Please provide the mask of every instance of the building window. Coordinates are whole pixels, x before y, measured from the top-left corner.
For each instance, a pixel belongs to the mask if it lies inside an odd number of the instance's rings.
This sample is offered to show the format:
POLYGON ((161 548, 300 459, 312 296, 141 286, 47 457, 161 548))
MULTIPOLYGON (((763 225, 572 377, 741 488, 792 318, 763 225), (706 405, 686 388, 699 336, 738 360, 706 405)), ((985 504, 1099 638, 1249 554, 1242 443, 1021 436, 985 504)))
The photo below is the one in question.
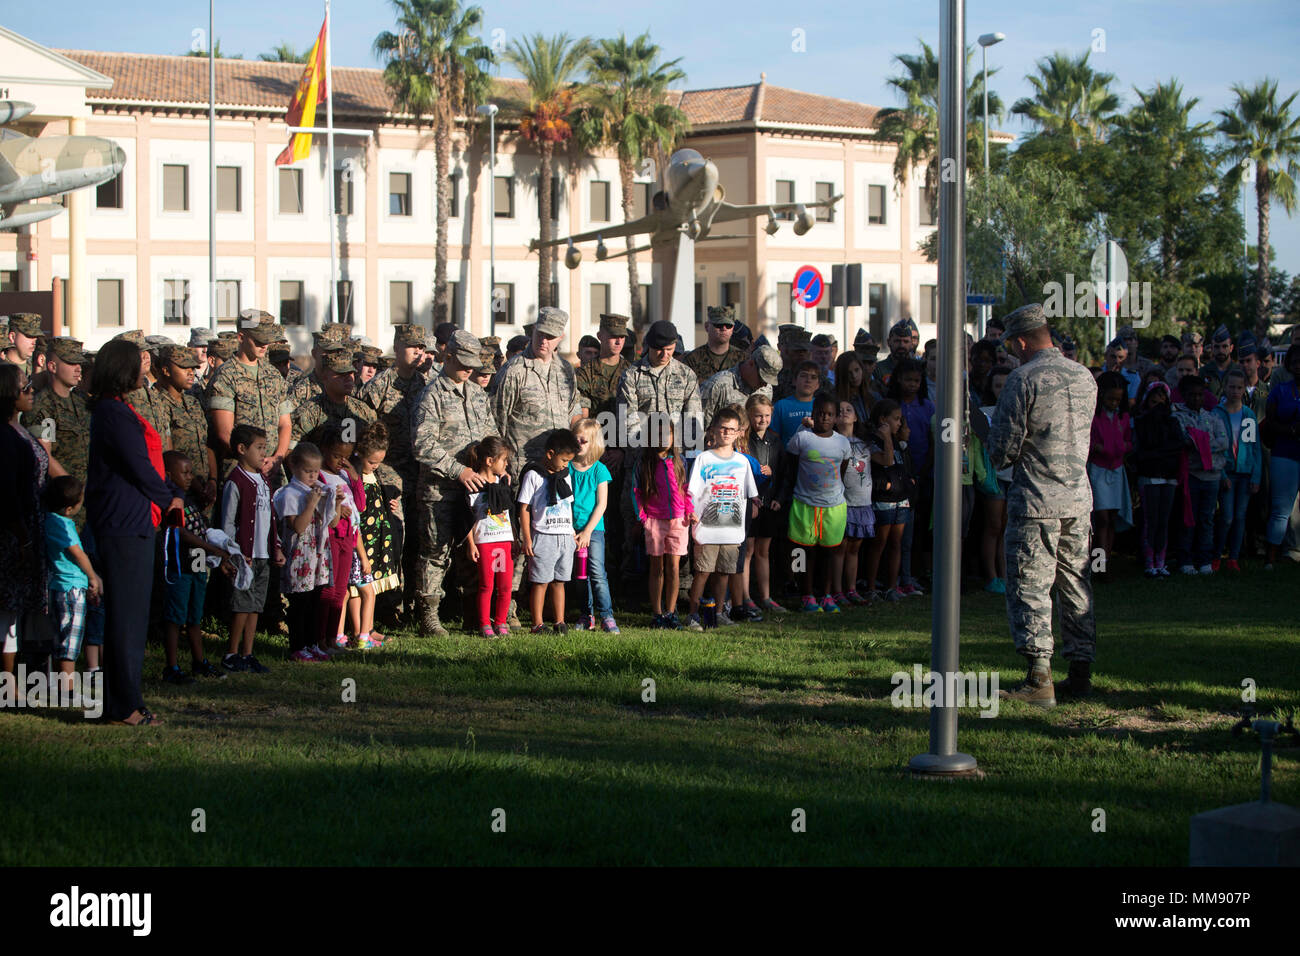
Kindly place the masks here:
POLYGON ((353 215, 354 209, 355 167, 350 166, 335 170, 334 190, 335 214, 341 216, 353 215))
POLYGON ((872 335, 878 343, 883 343, 886 338, 887 285, 874 283, 868 285, 868 328, 872 335))
POLYGON ((464 319, 465 315, 462 285, 459 281, 448 281, 448 295, 450 306, 450 314, 447 319, 461 328, 465 328, 464 319))
POLYGON ((723 281, 721 284, 721 304, 725 306, 735 306, 738 315, 743 313, 742 291, 740 281, 723 281))
POLYGON ((610 183, 606 181, 593 181, 589 183, 590 220, 594 222, 610 222, 610 183))
POLYGON ((779 282, 777 286, 776 319, 776 325, 792 323, 799 324, 795 315, 795 307, 793 299, 793 284, 788 282, 779 282))
POLYGON ((299 215, 303 214, 302 170, 295 168, 281 168, 277 170, 279 195, 278 210, 280 215, 299 215))
POLYGON ((240 296, 240 282, 236 280, 217 280, 215 284, 216 300, 216 310, 215 317, 217 325, 236 326, 241 307, 240 296))
POLYGON ((493 324, 514 325, 514 302, 513 295, 514 285, 510 283, 497 283, 493 288, 492 316, 493 324))
POLYGON ((642 309, 642 313, 643 321, 648 324, 656 320, 652 308, 652 284, 648 283, 641 283, 639 287, 642 309))
MULTIPOLYGON (((561 176, 557 175, 553 175, 551 188, 552 192, 552 221, 558 221, 563 200, 561 176)), ((540 177, 539 175, 537 188, 538 202, 537 213, 539 222, 542 218, 541 211, 541 200, 540 177)))
POLYGON ((833 283, 826 281, 824 285, 823 294, 821 299, 818 305, 815 309, 815 321, 818 323, 829 323, 833 321, 833 314, 831 304, 833 292, 833 283))
MULTIPOLYGON (((455 170, 448 176, 448 196, 449 202, 448 219, 460 218, 459 202, 459 198, 462 174, 459 170, 455 170)), ((437 195, 437 177, 435 171, 433 183, 435 210, 436 215, 437 195)))
POLYGON ((496 218, 514 218, 514 177, 506 176, 496 176, 494 180, 494 214, 496 218))
POLYGON ((98 186, 95 193, 96 197, 95 205, 97 209, 123 209, 122 177, 120 173, 111 180, 98 186))
POLYGON ((241 183, 241 168, 236 166, 219 166, 216 170, 216 212, 238 213, 242 210, 241 183))
POLYGON ((411 197, 411 177, 410 173, 390 172, 389 177, 389 216, 411 216, 412 212, 411 197))
POLYGON ((183 279, 166 279, 163 283, 163 306, 164 324, 171 325, 187 325, 189 310, 189 280, 183 279))
POLYGON ((633 183, 632 192, 633 197, 631 215, 631 219, 635 220, 646 215, 651 205, 653 183, 633 183))
MULTIPOLYGON (((119 327, 123 325, 123 281, 119 279, 98 279, 97 284, 97 324, 102 327, 119 327)), ((3 291, 17 291, 7 289, 3 291)))
POLYGON ((188 188, 188 165, 166 164, 163 167, 163 210, 170 212, 185 212, 189 211, 188 188))
POLYGON ((920 226, 937 226, 937 212, 938 196, 936 188, 928 184, 922 188, 919 198, 919 211, 918 222, 920 226))
POLYGON ((285 280, 279 282, 279 315, 281 324, 287 326, 299 326, 303 324, 302 309, 303 282, 299 280, 285 280))
MULTIPOLYGON (((337 289, 337 299, 340 313, 342 317, 339 321, 349 325, 354 324, 353 303, 353 284, 351 280, 340 280, 336 283, 337 289)), ((329 304, 329 317, 327 321, 336 321, 333 317, 333 303, 332 300, 329 304)))
MULTIPOLYGON (((830 200, 834 195, 834 184, 826 182, 816 182, 815 187, 816 198, 818 202, 830 200)), ((815 207, 816 221, 829 223, 834 221, 835 210, 833 206, 827 207, 815 207)))
POLYGON ((588 325, 594 325, 598 323, 600 314, 610 313, 610 285, 606 283, 593 283, 590 287, 590 310, 588 325))
POLYGON ((937 322, 938 303, 937 294, 937 285, 922 284, 920 288, 919 317, 919 324, 924 325, 928 324, 932 325, 937 322))
POLYGON ((408 281, 389 281, 389 320, 391 325, 405 324, 409 323, 412 309, 412 283, 408 281))
POLYGON ((703 283, 697 281, 694 285, 694 320, 696 325, 702 325, 704 317, 704 292, 703 283))
POLYGON ((19 272, 16 270, 0 270, 0 293, 15 292, 21 291, 19 287, 19 272))
POLYGON ((885 222, 885 186, 867 186, 867 226, 883 226, 885 222))
MULTIPOLYGON (((775 180, 775 203, 779 204, 795 202, 795 192, 794 181, 788 180, 775 180)), ((776 217, 778 220, 793 221, 795 217, 794 211, 786 211, 778 212, 776 217)))

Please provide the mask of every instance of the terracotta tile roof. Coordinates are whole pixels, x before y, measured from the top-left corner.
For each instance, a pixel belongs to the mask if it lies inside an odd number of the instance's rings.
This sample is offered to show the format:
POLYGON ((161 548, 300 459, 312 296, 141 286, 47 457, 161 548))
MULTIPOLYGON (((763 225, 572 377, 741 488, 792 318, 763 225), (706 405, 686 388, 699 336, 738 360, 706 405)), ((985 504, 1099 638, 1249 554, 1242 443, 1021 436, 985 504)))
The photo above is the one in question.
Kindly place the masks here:
MULTIPOLYGON (((767 123, 819 126, 871 130, 878 108, 855 102, 759 83, 730 87, 670 92, 669 99, 685 112, 694 127, 750 123, 757 118, 767 123)), ((208 94, 208 65, 205 58, 163 55, 72 50, 56 51, 113 79, 111 90, 87 90, 89 103, 158 103, 206 106, 208 94)), ((301 75, 302 65, 219 58, 216 62, 217 102, 224 109, 286 110, 301 75)), ((394 115, 380 69, 339 67, 333 70, 336 116, 379 117, 394 115)), ((500 107, 505 121, 527 101, 523 80, 504 78, 496 80, 493 99, 500 107)))

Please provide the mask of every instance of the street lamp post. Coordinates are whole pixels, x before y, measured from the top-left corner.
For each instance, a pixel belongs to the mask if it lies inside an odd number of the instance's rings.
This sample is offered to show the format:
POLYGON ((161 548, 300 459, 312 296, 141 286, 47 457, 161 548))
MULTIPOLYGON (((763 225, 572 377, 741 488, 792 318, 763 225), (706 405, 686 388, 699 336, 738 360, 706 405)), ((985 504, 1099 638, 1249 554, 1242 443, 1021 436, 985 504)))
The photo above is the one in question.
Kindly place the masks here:
POLYGON ((490 334, 494 335, 496 318, 495 303, 495 128, 495 118, 499 107, 495 104, 477 106, 477 114, 488 116, 490 129, 489 140, 489 191, 492 198, 490 207, 489 226, 490 258, 490 285, 489 290, 490 312, 490 334))
MULTIPOLYGON (((990 169, 989 126, 987 50, 987 49, 1005 39, 1005 35, 999 31, 979 36, 978 42, 982 50, 983 72, 983 139, 984 173, 987 179, 990 169)), ((986 304, 981 304, 979 313, 980 317, 977 338, 983 340, 992 308, 986 304)))

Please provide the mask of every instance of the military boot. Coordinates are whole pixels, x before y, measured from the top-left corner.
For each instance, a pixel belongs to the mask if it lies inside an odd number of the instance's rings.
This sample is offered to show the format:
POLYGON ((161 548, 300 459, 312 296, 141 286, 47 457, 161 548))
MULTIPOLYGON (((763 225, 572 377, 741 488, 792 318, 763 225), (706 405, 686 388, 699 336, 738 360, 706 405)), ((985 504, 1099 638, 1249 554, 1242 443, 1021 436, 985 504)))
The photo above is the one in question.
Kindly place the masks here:
POLYGON ((999 690, 999 698, 1019 700, 1044 710, 1053 708, 1056 703, 1055 693, 1051 675, 1050 659, 1044 658, 1031 661, 1026 679, 1011 690, 999 690))
POLYGON ((518 608, 517 601, 512 598, 509 607, 507 622, 508 626, 513 629, 522 627, 522 623, 518 615, 518 608))
POLYGON ((1084 661, 1070 661, 1067 679, 1055 684, 1055 692, 1058 697, 1067 698, 1084 698, 1089 696, 1091 691, 1090 676, 1090 662, 1084 661))
POLYGON ((419 627, 422 634, 426 636, 448 636, 449 632, 444 628, 439 619, 437 606, 430 601, 421 599, 418 604, 418 613, 419 627))

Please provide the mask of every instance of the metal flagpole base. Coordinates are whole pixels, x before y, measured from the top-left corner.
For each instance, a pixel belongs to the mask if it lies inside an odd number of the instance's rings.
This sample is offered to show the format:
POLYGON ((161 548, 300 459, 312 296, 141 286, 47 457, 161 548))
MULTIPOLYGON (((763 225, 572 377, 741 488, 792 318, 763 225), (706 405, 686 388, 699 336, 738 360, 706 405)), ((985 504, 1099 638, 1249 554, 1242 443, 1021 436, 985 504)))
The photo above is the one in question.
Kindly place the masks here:
POLYGON ((936 779, 981 779, 985 775, 978 769, 976 759, 971 755, 959 752, 946 755, 939 755, 928 753, 915 756, 909 762, 908 768, 913 778, 936 779))

